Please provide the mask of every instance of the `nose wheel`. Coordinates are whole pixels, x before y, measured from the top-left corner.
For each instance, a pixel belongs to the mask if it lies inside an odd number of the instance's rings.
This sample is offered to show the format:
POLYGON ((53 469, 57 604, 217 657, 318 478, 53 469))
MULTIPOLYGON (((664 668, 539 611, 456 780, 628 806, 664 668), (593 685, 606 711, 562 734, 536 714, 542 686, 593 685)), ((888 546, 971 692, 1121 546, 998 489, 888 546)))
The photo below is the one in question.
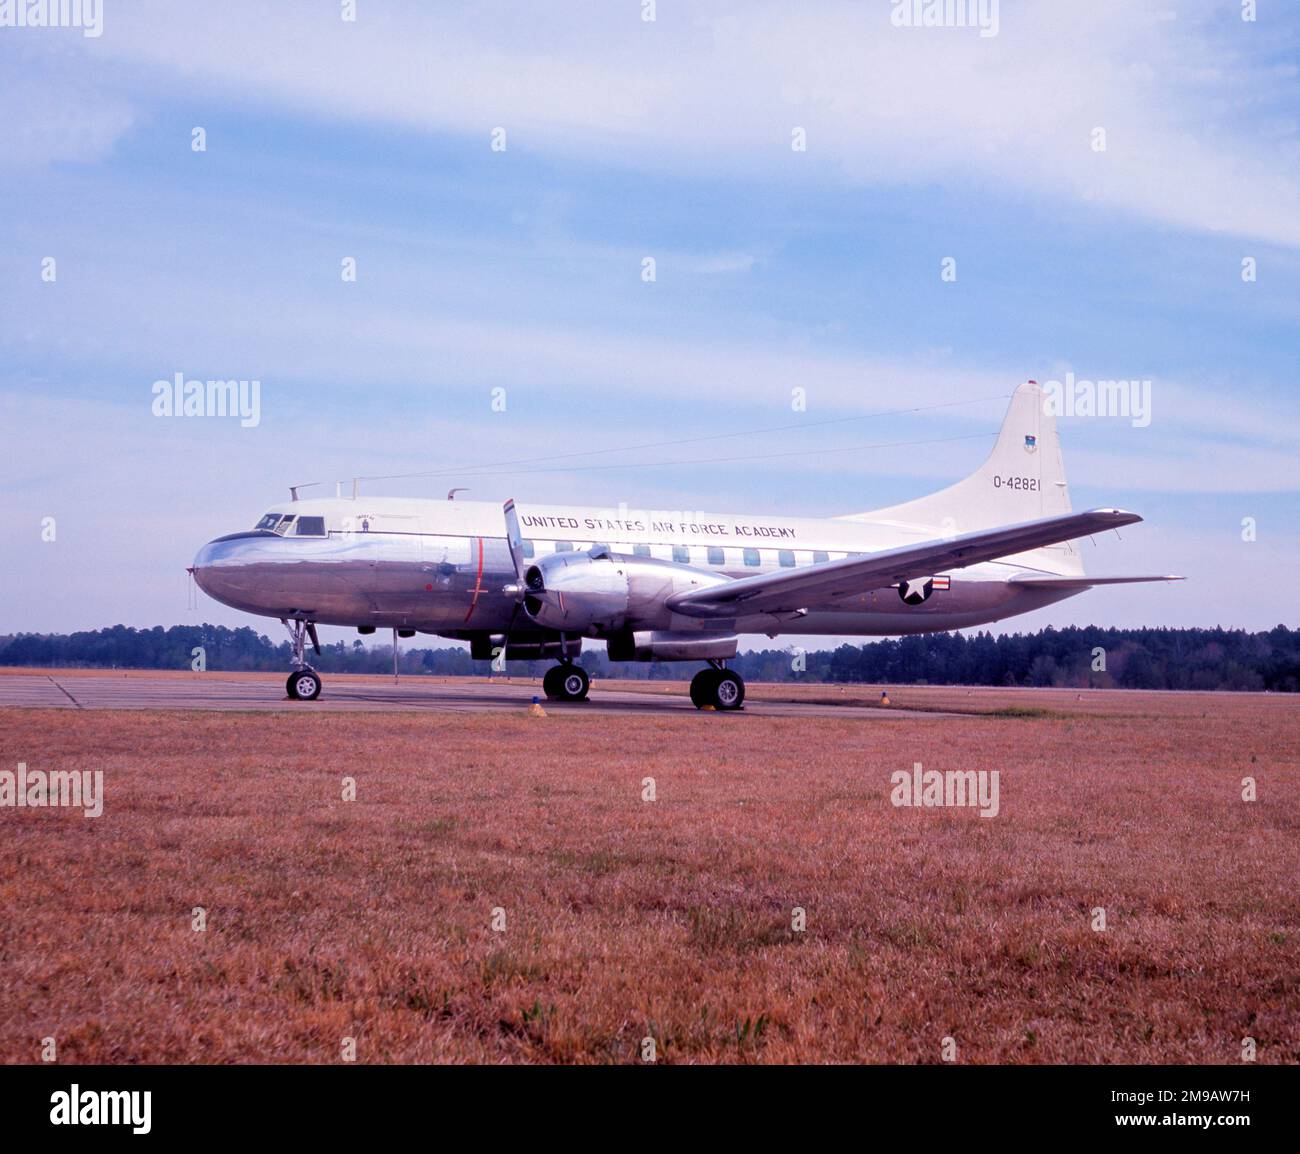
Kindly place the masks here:
POLYGON ((305 662, 306 643, 309 637, 316 653, 321 652, 314 624, 310 621, 281 619, 291 636, 293 672, 288 675, 286 683, 286 694, 292 700, 313 701, 320 696, 323 685, 320 675, 305 662))
POLYGON ((320 676, 313 670, 306 669, 289 674, 285 688, 289 697, 296 700, 313 701, 319 697, 322 689, 322 682, 320 676))
POLYGON ((573 663, 565 663, 548 669, 543 679, 543 689, 549 699, 559 701, 579 701, 586 699, 590 685, 590 679, 585 669, 573 663))
POLYGON ((739 674, 719 666, 712 666, 701 671, 691 680, 690 695, 693 703, 699 710, 709 706, 718 711, 738 710, 742 707, 745 694, 745 684, 739 674))

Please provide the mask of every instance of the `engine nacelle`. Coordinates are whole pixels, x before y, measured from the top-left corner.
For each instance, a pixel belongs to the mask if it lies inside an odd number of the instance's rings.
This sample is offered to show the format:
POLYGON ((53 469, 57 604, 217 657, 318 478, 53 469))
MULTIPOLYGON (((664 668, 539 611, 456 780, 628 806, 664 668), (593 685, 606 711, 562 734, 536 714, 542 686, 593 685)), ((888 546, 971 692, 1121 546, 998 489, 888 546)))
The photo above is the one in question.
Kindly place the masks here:
POLYGON ((606 636, 637 625, 650 625, 672 615, 665 604, 672 595, 730 580, 722 575, 668 561, 614 553, 596 546, 591 550, 556 553, 540 559, 526 570, 524 577, 524 610, 533 622, 548 629, 606 636))
POLYGON ((529 567, 525 573, 524 610, 534 622, 546 628, 566 632, 585 632, 596 626, 619 629, 626 614, 629 597, 629 584, 625 569, 611 554, 582 551, 570 551, 548 555, 529 567))
POLYGON ((687 661, 734 658, 737 652, 739 639, 733 634, 709 633, 687 633, 667 631, 627 631, 610 637, 606 643, 610 661, 687 661))

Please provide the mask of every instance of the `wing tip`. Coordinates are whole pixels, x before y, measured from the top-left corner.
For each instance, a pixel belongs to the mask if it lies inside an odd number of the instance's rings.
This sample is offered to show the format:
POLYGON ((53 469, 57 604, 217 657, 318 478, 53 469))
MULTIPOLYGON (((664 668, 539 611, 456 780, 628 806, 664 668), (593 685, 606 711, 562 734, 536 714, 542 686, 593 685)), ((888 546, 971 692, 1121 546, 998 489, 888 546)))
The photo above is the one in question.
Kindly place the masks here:
POLYGON ((1145 520, 1141 515, 1132 511, 1116 507, 1101 507, 1088 510, 1089 514, 1103 516, 1120 523, 1130 524, 1145 520))

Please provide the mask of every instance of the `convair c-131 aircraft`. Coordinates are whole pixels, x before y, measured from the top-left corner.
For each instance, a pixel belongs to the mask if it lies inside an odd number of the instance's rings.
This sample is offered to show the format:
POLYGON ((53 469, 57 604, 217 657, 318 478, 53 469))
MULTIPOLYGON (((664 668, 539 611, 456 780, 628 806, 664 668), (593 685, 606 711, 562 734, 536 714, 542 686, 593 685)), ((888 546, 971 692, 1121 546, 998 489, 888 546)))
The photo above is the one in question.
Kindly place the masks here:
POLYGON ((605 642, 611 660, 706 661, 689 688, 695 706, 735 710, 744 702, 744 681, 724 663, 736 655, 739 634, 895 635, 967 628, 1038 609, 1100 584, 1176 580, 1169 576, 1087 577, 1076 539, 1140 521, 1139 515, 1110 507, 1072 514, 1055 423, 1041 388, 1032 380, 1016 389, 992 454, 977 472, 938 493, 875 511, 818 520, 739 514, 650 514, 596 508, 465 501, 360 497, 296 500, 271 508, 253 529, 218 538, 200 549, 192 570, 200 587, 226 606, 281 619, 293 639, 293 669, 286 683, 289 697, 309 701, 321 695, 322 679, 304 660, 308 638, 318 654, 317 623, 468 640, 474 659, 558 659, 543 681, 548 698, 571 702, 587 697, 589 676, 574 660, 586 639, 605 642))

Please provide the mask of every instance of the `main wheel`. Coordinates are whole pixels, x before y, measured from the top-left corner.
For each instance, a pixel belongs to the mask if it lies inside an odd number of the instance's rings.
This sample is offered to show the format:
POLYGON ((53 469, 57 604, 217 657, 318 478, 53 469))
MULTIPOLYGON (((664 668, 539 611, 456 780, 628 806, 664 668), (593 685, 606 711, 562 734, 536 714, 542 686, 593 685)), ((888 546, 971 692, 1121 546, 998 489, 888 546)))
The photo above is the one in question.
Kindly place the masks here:
POLYGON ((724 710, 733 710, 740 709, 744 701, 745 691, 744 680, 737 674, 728 670, 721 670, 714 686, 714 702, 717 708, 724 710))
POLYGON ((743 679, 736 673, 723 669, 708 668, 697 674, 692 680, 690 691, 691 700, 698 709, 710 705, 716 710, 737 710, 743 704, 745 689, 743 679))
POLYGON ((706 705, 716 705, 714 699, 714 680, 718 675, 719 671, 709 666, 695 675, 690 684, 690 698, 698 710, 706 705))
POLYGON ((555 699, 560 697, 562 693, 560 679, 564 671, 564 666, 555 666, 547 670, 543 678, 543 687, 545 695, 550 699, 555 699))
POLYGON ((579 701, 586 698, 589 690, 590 682, 589 675, 582 667, 575 665, 560 665, 551 672, 558 674, 556 681, 558 699, 566 701, 579 701))
POLYGON ((321 677, 313 671, 307 669, 293 673, 288 677, 287 690, 289 696, 294 699, 308 701, 314 701, 320 696, 322 685, 321 677))

